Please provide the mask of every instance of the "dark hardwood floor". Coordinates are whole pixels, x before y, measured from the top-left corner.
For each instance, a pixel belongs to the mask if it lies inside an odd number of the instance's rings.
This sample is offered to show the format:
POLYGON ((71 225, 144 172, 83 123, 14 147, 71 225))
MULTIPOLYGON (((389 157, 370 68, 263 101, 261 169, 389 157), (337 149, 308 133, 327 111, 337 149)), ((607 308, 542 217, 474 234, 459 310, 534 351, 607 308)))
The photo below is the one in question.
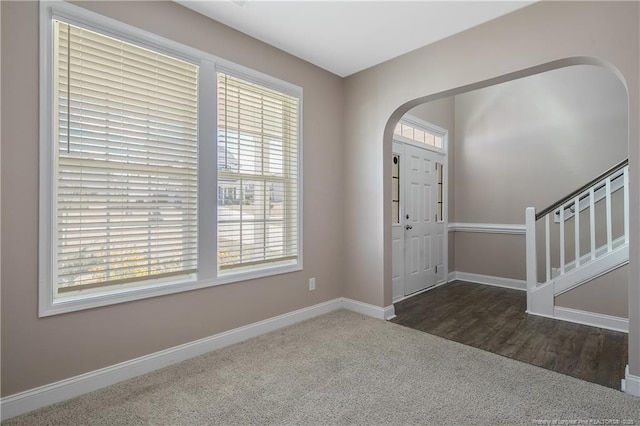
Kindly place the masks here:
POLYGON ((628 354, 626 333, 618 332, 525 314, 526 292, 464 282, 456 281, 404 300, 395 304, 396 317, 392 322, 544 368, 616 389, 620 389, 628 354))

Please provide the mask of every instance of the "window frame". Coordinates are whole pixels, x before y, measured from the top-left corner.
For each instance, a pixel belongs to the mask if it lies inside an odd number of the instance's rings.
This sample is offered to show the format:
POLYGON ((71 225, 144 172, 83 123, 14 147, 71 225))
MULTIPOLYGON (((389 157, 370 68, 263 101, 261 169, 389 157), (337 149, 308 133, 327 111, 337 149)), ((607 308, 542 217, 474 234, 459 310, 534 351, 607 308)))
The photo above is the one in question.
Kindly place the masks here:
POLYGON ((40 9, 39 134, 39 236, 38 289, 39 317, 43 317, 225 284, 303 270, 303 130, 302 126, 303 108, 302 88, 298 86, 132 26, 62 1, 41 1, 40 9), (55 181, 53 140, 54 136, 54 98, 53 18, 194 64, 198 66, 198 161, 198 261, 197 272, 190 276, 184 277, 147 279, 132 284, 108 286, 101 292, 87 292, 61 299, 55 297, 53 253, 55 201, 53 197, 55 181), (297 196, 298 258, 295 264, 276 267, 266 267, 218 276, 217 253, 217 82, 216 74, 218 70, 251 82, 298 98, 298 192, 297 196))
MULTIPOLYGON (((303 129, 302 124, 303 106, 301 88, 299 92, 284 90, 281 84, 276 81, 266 81, 262 79, 256 78, 256 73, 246 69, 244 71, 221 64, 216 67, 216 73, 222 73, 259 85, 265 88, 280 92, 298 98, 298 115, 297 126, 298 124, 297 147, 298 151, 297 160, 297 221, 298 233, 297 240, 298 258, 296 263, 281 265, 276 265, 264 264, 260 269, 250 270, 231 270, 216 276, 218 283, 228 283, 296 271, 302 270, 302 246, 303 242, 302 235, 302 222, 303 174, 302 151, 303 153, 302 135, 303 129)), ((217 148, 218 129, 216 124, 216 156, 219 152, 217 148)), ((217 205, 217 178, 216 180, 216 207, 217 205)), ((219 274, 218 266, 216 256, 216 266, 217 274, 219 274)), ((216 225, 217 223, 217 208, 216 210, 216 225)), ((216 157, 216 171, 218 162, 216 157)), ((217 74, 216 75, 216 85, 217 83, 217 74)))
POLYGON ((439 147, 404 136, 395 133, 395 126, 394 129, 393 138, 404 143, 407 143, 439 153, 448 153, 448 131, 418 118, 405 114, 395 125, 403 124, 430 134, 442 138, 442 147, 439 147))

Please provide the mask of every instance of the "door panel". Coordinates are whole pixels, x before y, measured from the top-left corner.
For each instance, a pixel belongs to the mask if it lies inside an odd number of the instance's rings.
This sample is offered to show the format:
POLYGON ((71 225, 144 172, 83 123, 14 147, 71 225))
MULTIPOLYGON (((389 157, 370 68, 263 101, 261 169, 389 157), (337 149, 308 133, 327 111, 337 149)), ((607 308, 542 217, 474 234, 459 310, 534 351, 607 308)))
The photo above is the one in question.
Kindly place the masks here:
POLYGON ((431 184, 423 184, 423 193, 421 199, 422 207, 421 212, 422 210, 422 220, 426 223, 430 223, 433 217, 432 214, 432 199, 433 189, 431 184))
POLYGON ((430 272, 432 267, 432 239, 430 235, 423 236, 423 245, 424 249, 422 262, 423 266, 422 271, 424 273, 430 272))
POLYGON ((409 275, 416 276, 420 274, 420 247, 419 240, 418 236, 409 236, 410 251, 409 249, 410 256, 409 254, 409 275))
POLYGON ((420 187, 419 183, 414 182, 410 182, 410 189, 405 202, 407 203, 407 207, 406 211, 409 216, 408 222, 412 224, 418 224, 420 217, 419 211, 420 213, 420 187))

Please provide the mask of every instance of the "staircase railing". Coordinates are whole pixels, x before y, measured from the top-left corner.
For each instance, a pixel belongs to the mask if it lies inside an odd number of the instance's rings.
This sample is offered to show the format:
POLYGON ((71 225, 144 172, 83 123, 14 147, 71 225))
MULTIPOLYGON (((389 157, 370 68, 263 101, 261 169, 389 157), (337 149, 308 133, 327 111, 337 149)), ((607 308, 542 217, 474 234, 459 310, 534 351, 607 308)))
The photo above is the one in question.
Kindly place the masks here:
POLYGON ((553 204, 536 214, 536 220, 538 220, 548 214, 548 213, 558 209, 562 205, 573 200, 576 196, 584 193, 587 189, 600 183, 608 177, 615 174, 615 173, 628 166, 628 159, 626 159, 612 167, 587 183, 553 204))
MULTIPOLYGON (((545 303, 544 312, 536 312, 546 315, 552 315, 553 296, 558 293, 558 289, 553 290, 552 281, 561 281, 565 283, 563 289, 571 288, 567 279, 561 280, 564 275, 577 270, 575 281, 584 280, 588 273, 598 271, 592 267, 588 269, 587 264, 592 263, 598 258, 605 257, 622 246, 628 246, 629 238, 629 226, 628 209, 629 205, 628 172, 628 160, 624 160, 557 202, 537 213, 534 207, 527 207, 525 215, 526 237, 526 246, 527 308, 529 312, 540 311, 539 307, 532 306, 532 293, 547 286, 544 290, 546 299, 551 298, 549 303, 545 303), (613 232, 612 203, 612 193, 623 190, 622 216, 623 220, 623 235, 614 239, 613 232), (544 279, 541 284, 538 279, 537 240, 537 222, 544 222, 544 279), (596 203, 605 199, 605 223, 596 222, 596 203), (552 222, 554 226, 554 236, 558 242, 558 255, 552 259, 551 232, 552 222), (602 230, 603 225, 606 236, 605 244, 597 247, 596 229, 602 230), (581 212, 588 209, 588 233, 581 229, 581 212), (567 241, 567 221, 573 217, 573 241, 567 241), (588 234, 589 244, 586 248, 581 248, 581 234, 588 234), (573 260, 567 261, 567 246, 572 253, 573 260), (552 268, 552 263, 557 262, 557 268, 552 268), (573 243, 573 250, 569 247, 573 243)), ((620 258, 621 254, 609 256, 611 263, 620 258)))

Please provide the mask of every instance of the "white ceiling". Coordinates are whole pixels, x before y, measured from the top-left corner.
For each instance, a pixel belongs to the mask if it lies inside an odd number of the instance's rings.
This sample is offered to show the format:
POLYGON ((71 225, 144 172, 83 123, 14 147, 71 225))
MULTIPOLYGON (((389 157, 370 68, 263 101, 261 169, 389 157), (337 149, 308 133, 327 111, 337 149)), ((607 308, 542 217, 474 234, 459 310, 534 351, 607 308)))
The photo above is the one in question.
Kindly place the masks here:
POLYGON ((340 76, 344 77, 503 15, 533 3, 533 1, 304 1, 278 1, 250 0, 241 6, 242 0, 231 1, 225 0, 204 1, 200 0, 175 0, 182 5, 296 56, 340 76))

